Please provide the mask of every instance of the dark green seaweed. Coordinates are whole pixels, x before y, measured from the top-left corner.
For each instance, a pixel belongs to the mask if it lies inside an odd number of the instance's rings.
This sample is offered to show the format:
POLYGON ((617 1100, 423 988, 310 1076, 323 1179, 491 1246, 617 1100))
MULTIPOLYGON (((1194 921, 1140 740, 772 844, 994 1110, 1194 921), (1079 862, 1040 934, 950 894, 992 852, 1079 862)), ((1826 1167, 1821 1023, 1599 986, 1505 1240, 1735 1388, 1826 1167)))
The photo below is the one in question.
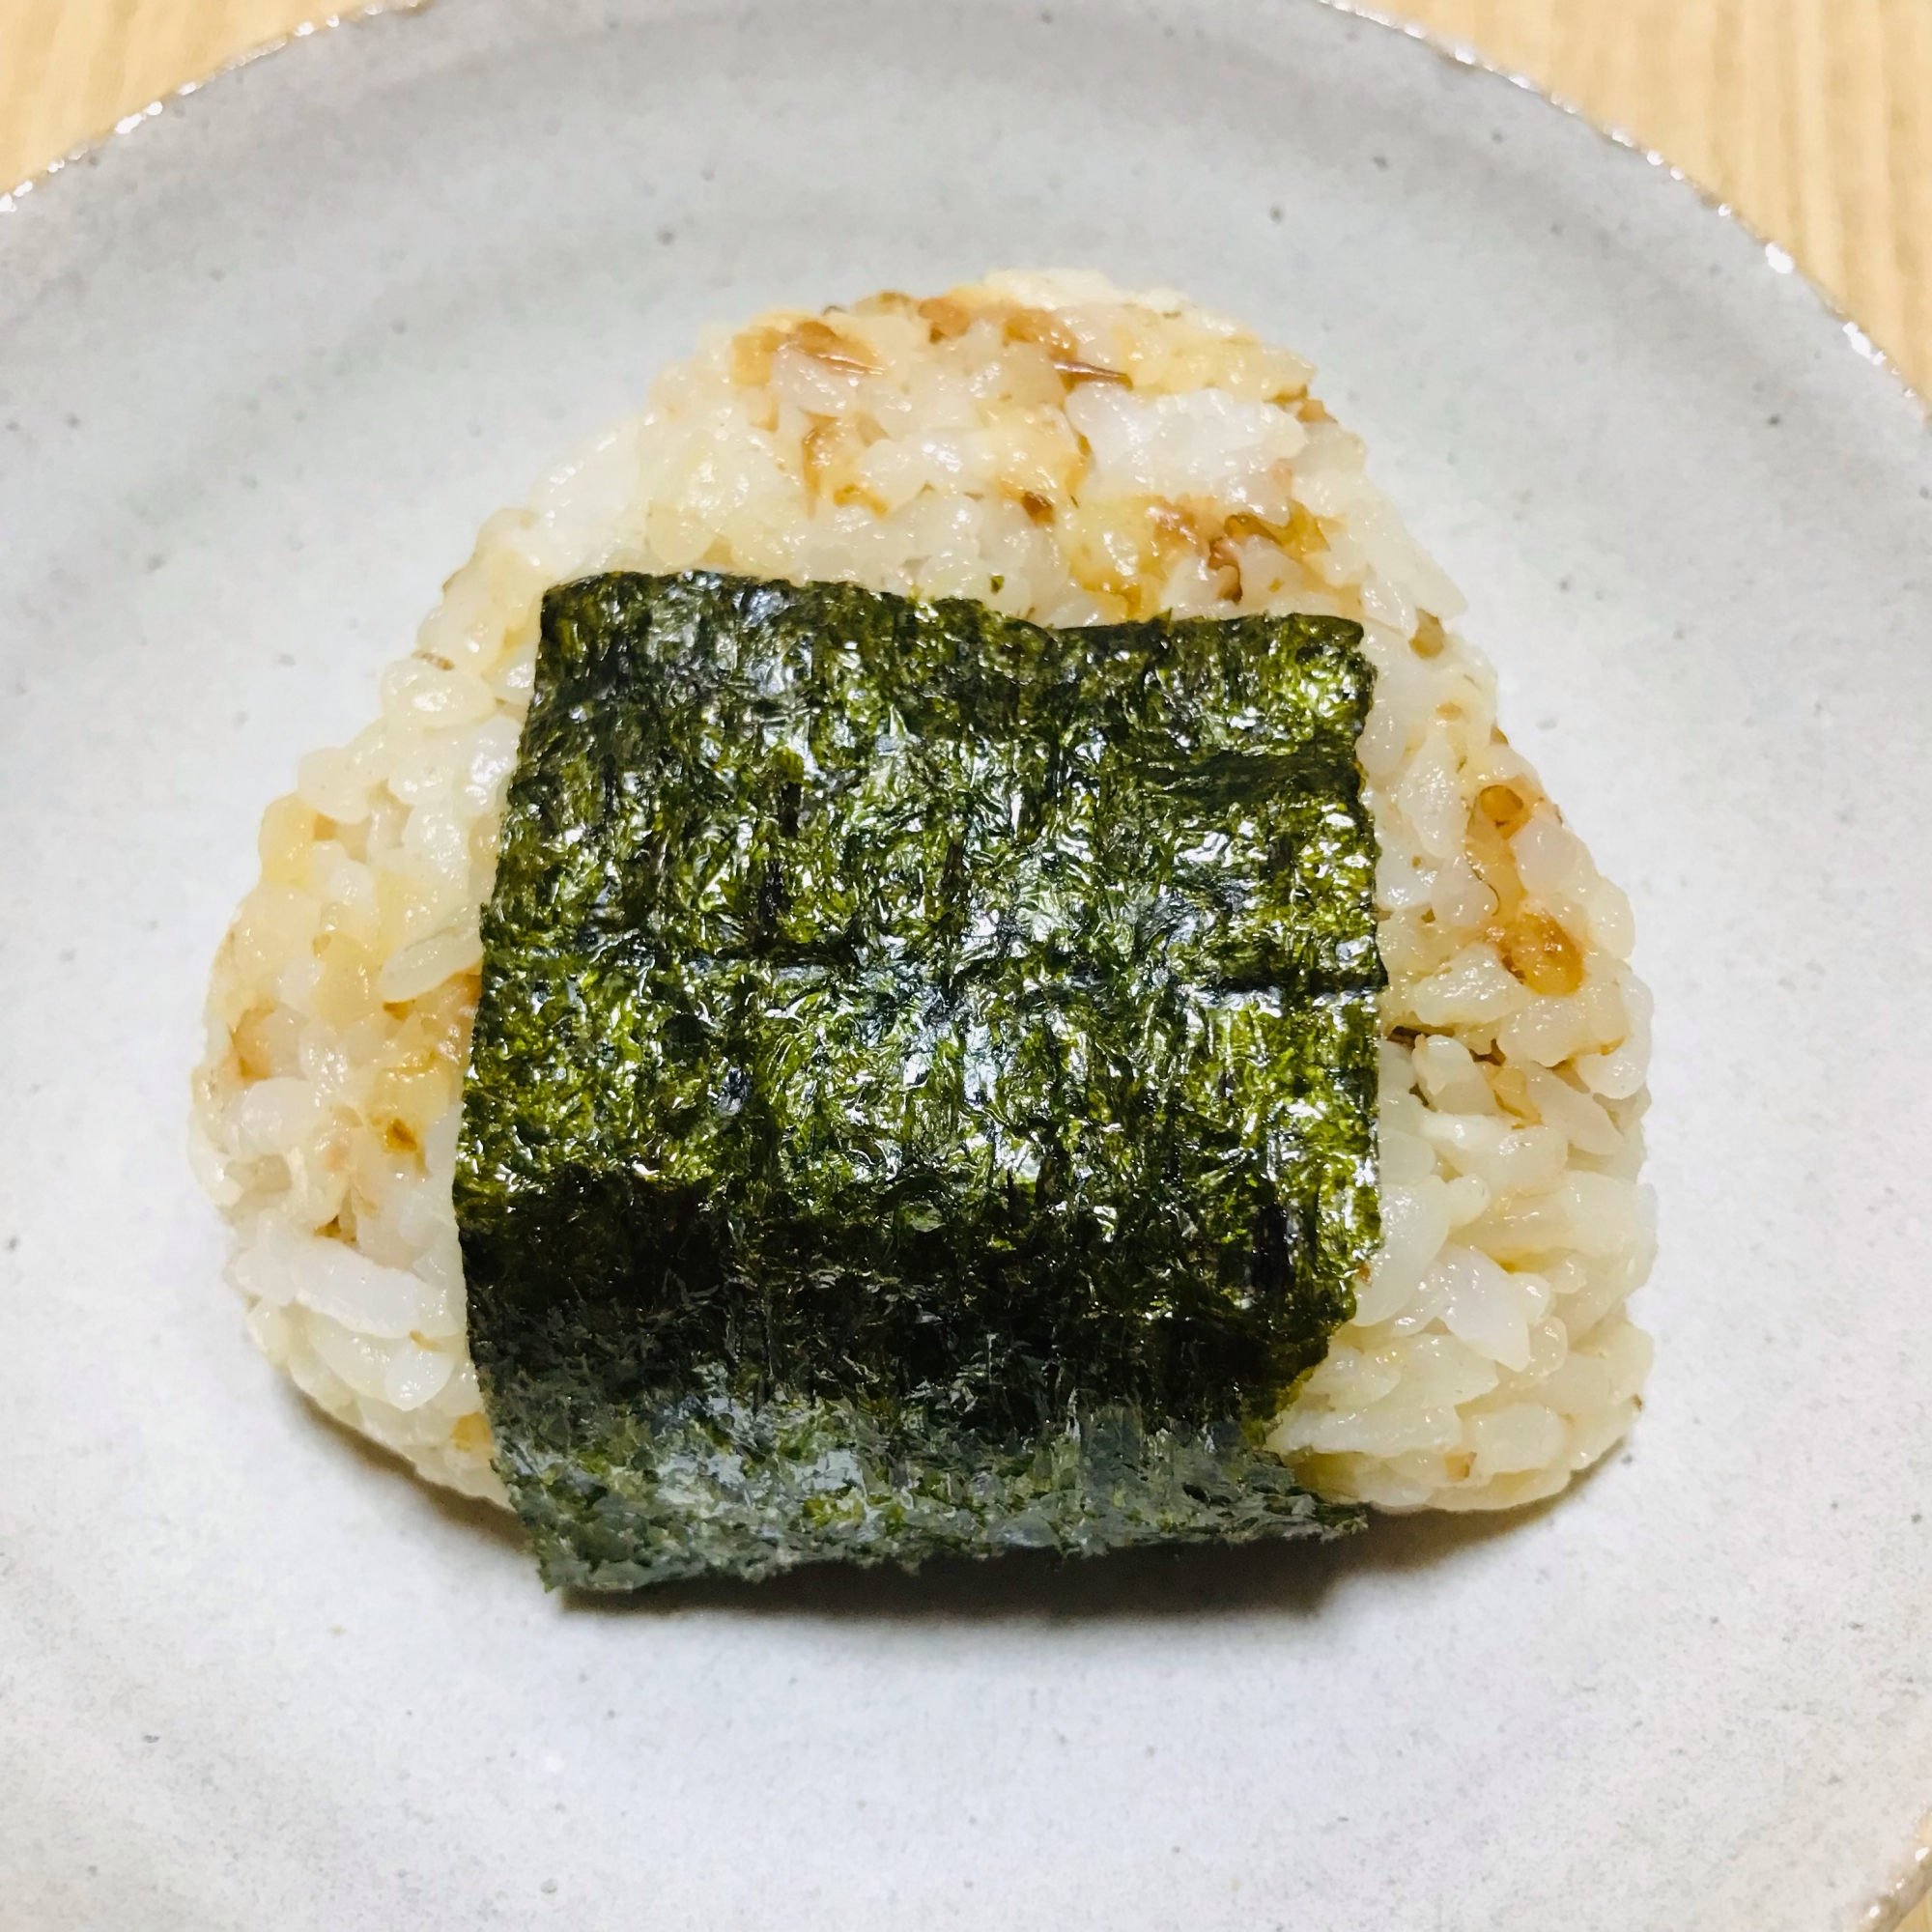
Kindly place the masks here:
POLYGON ((1301 1492, 1260 1438, 1293 1383, 1321 1358, 1377 1242, 1375 840, 1353 753, 1373 690, 1356 625, 1313 617, 1174 620, 1055 632, 963 602, 918 603, 841 584, 789 585, 696 573, 603 576, 552 590, 492 900, 455 1185, 473 1349, 507 1486, 550 1583, 616 1588, 710 1572, 753 1577, 814 1558, 914 1561, 936 1552, 1328 1533, 1358 1520, 1301 1492))

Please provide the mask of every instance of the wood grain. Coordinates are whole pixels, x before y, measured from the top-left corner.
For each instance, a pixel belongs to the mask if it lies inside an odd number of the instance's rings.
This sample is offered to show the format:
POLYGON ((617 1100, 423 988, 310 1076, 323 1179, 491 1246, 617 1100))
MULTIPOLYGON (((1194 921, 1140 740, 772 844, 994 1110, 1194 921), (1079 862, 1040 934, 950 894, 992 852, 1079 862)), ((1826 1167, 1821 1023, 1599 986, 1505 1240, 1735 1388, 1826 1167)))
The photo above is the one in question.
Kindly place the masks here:
POLYGON ((1401 11, 1446 36, 1464 42, 1666 157, 1789 252, 1927 394, 1932 394, 1932 0, 1411 0, 1401 11))
MULTIPOLYGON (((1926 393, 1932 395, 1932 0, 1409 0, 1396 11, 1536 81, 1670 160, 1792 255, 1926 393)), ((0 185, 27 177, 177 87, 316 16, 319 0, 0 0, 0 185)))
MULTIPOLYGON (((1512 69, 1667 158, 1795 257, 1927 396, 1932 396, 1932 0, 1411 0, 1395 11, 1512 69)), ((0 0, 0 186, 31 176, 157 99, 318 16, 317 0, 0 0)), ((1932 1899, 1910 1911, 1896 1932, 1932 1932, 1932 1899)), ((1897 1820, 1902 1843, 1912 1821, 1897 1820)))

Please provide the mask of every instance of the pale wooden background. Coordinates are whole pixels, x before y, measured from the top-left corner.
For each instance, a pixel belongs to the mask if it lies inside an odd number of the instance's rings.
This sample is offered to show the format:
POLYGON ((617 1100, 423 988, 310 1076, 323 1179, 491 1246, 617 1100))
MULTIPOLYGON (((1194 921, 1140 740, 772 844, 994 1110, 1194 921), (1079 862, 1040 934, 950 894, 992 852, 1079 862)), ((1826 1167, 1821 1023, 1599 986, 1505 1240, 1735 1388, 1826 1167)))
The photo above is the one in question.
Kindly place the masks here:
MULTIPOLYGON (((1470 45, 1662 154, 1787 250, 1878 343, 1924 394, 1932 398, 1932 0, 1409 0, 1387 9, 1470 45)), ((0 188, 32 175, 145 104, 327 10, 318 0, 0 0, 0 188)), ((1932 1900, 1916 1907, 1897 1932, 1932 1932, 1932 1900)))
MULTIPOLYGON (((1408 0, 1388 9, 1470 44, 1663 155, 1789 251, 1926 394, 1932 396, 1932 0, 1408 0)), ((173 88, 327 10, 328 0, 0 0, 0 189, 32 173, 173 88)))

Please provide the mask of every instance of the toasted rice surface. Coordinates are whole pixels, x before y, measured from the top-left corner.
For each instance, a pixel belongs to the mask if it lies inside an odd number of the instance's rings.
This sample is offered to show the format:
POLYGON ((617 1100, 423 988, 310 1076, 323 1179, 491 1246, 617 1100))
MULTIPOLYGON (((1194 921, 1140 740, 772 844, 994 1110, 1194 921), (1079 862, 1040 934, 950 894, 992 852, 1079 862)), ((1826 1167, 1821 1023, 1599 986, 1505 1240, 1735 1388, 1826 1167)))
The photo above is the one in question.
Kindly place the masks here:
POLYGON ((543 589, 595 570, 712 568, 796 581, 837 578, 916 596, 964 596, 1046 624, 1299 611, 1359 619, 1378 686, 1358 752, 1379 838, 1378 937, 1386 967, 1379 1124, 1385 1243, 1350 1321, 1274 1423, 1267 1441, 1321 1493, 1390 1507, 1502 1508, 1554 1492, 1620 1438, 1635 1415, 1651 1345, 1624 1312, 1653 1255, 1650 1191, 1639 1183, 1650 999, 1631 969, 1632 913, 1496 725, 1493 671, 1452 626, 1463 601, 1367 478, 1363 446, 1313 398, 1311 365, 1163 289, 1126 295, 1094 274, 1001 274, 923 302, 893 293, 818 314, 784 310, 711 333, 653 384, 648 404, 543 480, 526 506, 492 517, 408 656, 384 672, 381 716, 348 746, 312 753, 260 828, 261 871, 215 960, 190 1133, 196 1171, 238 1235, 230 1269, 257 1345, 320 1406, 444 1485, 502 1500, 467 1338, 451 1174, 497 837, 532 680, 543 589))

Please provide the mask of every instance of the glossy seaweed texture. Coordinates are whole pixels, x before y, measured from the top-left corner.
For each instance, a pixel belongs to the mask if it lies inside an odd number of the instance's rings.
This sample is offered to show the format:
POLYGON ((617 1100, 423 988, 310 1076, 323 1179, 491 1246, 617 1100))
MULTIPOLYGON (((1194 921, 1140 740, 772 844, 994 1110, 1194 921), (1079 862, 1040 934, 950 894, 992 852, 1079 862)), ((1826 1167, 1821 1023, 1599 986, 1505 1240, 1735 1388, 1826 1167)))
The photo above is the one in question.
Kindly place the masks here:
POLYGON ((494 891, 456 1179, 472 1342, 508 1487, 551 1583, 617 1588, 711 1571, 751 1577, 819 1557, 911 1561, 938 1551, 1321 1533, 1354 1519, 1301 1492, 1260 1442, 1262 1428, 1344 1319, 1377 1241, 1375 841, 1353 752, 1373 691, 1355 625, 1313 617, 1173 620, 1056 632, 974 606, 695 573, 603 576, 552 590, 494 891))

